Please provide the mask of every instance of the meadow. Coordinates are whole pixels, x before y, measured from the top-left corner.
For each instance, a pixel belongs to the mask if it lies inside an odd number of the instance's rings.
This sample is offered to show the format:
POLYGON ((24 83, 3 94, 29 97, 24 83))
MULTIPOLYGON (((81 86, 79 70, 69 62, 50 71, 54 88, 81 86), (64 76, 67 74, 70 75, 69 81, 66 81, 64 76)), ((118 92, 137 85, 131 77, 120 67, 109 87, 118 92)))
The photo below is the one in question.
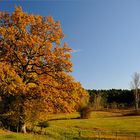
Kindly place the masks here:
MULTIPOLYGON (((104 139, 131 140, 140 140, 140 116, 125 116, 121 114, 125 111, 121 111, 111 112, 101 111, 93 111, 90 118, 88 119, 78 119, 79 115, 78 113, 68 114, 64 114, 50 115, 46 117, 49 121, 49 127, 46 128, 41 131, 43 135, 35 134, 25 134, 17 133, 7 132, 3 130, 0 131, 0 140, 66 140, 76 139, 83 140, 91 140, 104 139)), ((35 132, 36 130, 36 132, 40 131, 40 128, 36 127, 34 131, 35 132)))

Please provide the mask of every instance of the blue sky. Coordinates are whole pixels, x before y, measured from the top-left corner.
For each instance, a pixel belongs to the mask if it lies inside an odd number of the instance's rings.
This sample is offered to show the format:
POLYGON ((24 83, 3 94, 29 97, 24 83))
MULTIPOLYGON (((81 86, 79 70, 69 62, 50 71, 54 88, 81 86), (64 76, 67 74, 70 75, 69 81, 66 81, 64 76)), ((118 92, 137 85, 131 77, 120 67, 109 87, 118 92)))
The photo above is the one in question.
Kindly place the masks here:
POLYGON ((63 40, 68 43, 70 47, 76 50, 72 55, 73 68, 74 72, 72 74, 74 78, 78 81, 80 81, 84 88, 89 89, 103 89, 118 88, 129 89, 130 85, 131 77, 134 72, 140 72, 140 0, 52 0, 54 1, 48 0, 35 0, 15 1, 10 0, 5 2, 2 0, 0 3, 0 11, 7 11, 11 13, 14 9, 14 5, 22 6, 24 11, 30 13, 46 16, 50 15, 54 17, 55 20, 60 20, 62 27, 64 34, 65 32, 66 38, 63 40))

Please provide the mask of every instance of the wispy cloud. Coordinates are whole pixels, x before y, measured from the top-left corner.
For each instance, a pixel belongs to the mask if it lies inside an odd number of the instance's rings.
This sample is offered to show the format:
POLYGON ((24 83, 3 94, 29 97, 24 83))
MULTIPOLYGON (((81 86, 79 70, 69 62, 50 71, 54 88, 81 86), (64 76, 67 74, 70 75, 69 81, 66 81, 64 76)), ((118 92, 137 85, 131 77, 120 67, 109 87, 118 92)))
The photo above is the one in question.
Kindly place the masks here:
POLYGON ((83 51, 80 49, 75 49, 77 50, 72 50, 72 53, 77 53, 83 51))

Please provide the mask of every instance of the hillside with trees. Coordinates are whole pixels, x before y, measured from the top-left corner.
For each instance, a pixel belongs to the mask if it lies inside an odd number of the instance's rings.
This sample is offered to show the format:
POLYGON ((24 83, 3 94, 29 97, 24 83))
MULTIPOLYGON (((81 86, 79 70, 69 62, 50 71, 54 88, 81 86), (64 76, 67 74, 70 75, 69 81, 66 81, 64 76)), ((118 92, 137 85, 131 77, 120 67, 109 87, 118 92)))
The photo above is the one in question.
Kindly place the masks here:
POLYGON ((103 108, 108 109, 120 109, 135 108, 135 99, 134 90, 130 90, 116 89, 111 89, 107 90, 87 90, 90 96, 90 101, 91 107, 92 105, 94 109, 99 109, 103 108))

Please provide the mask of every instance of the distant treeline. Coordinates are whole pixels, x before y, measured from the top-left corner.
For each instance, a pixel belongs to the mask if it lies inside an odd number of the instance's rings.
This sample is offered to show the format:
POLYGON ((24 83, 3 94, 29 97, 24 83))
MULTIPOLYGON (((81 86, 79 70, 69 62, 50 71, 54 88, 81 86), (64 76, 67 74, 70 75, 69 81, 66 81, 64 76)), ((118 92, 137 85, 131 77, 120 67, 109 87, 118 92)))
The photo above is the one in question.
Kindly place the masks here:
POLYGON ((134 91, 133 90, 129 90, 115 89, 112 89, 108 90, 87 90, 90 96, 89 103, 90 101, 91 106, 94 106, 92 107, 96 109, 107 108, 127 108, 134 107, 135 99, 134 95, 134 91))

